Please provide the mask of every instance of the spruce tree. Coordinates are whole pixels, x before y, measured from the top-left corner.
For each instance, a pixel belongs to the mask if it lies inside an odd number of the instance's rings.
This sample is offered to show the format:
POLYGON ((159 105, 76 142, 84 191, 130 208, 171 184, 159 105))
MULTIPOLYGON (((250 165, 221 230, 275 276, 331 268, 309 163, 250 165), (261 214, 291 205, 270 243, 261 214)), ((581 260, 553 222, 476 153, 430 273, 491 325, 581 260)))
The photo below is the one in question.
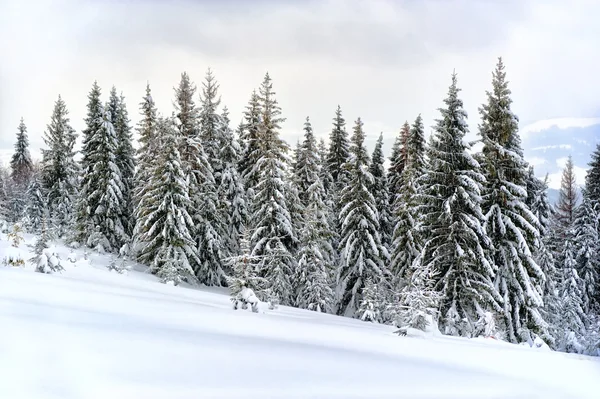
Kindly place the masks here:
MULTIPOLYGON (((257 174, 255 167, 260 157, 259 140, 259 134, 261 122, 261 106, 259 94, 254 90, 244 113, 244 127, 243 132, 240 136, 240 140, 244 143, 244 150, 240 159, 239 167, 240 175, 244 178, 246 190, 254 188, 258 183, 259 177, 257 174)), ((252 200, 252 193, 249 193, 249 200, 252 200)))
POLYGON ((596 204, 600 203, 600 144, 598 144, 595 150, 591 156, 591 160, 589 164, 589 168, 586 173, 585 184, 586 189, 585 194, 592 204, 596 204))
POLYGON ((26 196, 25 217, 25 226, 28 232, 36 234, 41 233, 42 223, 47 216, 46 197, 41 182, 40 173, 34 169, 34 173, 27 188, 26 196))
POLYGON ((556 209, 557 215, 556 215, 559 225, 565 230, 572 227, 575 219, 575 213, 579 197, 578 190, 577 192, 576 177, 574 171, 574 167, 571 156, 569 156, 561 178, 561 189, 559 192, 559 197, 556 209))
POLYGON ((390 199, 390 206, 392 206, 396 203, 398 195, 400 196, 403 186, 402 175, 407 162, 407 142, 410 132, 410 126, 408 122, 405 122, 401 129, 397 138, 395 139, 390 158, 390 166, 388 170, 388 176, 390 199))
POLYGON ((441 305, 441 324, 447 334, 465 336, 470 336, 474 333, 477 321, 488 311, 500 312, 502 300, 493 284, 495 266, 489 258, 490 241, 483 227, 483 214, 481 210, 481 193, 484 177, 480 172, 480 167, 471 154, 471 149, 465 138, 468 133, 467 117, 462 101, 458 96, 457 78, 454 72, 444 108, 440 109, 441 117, 437 121, 428 151, 429 165, 426 176, 422 181, 419 209, 423 216, 422 232, 425 240, 418 267, 426 265, 438 275, 437 287, 443 298, 441 305))
POLYGON ((147 230, 144 219, 148 212, 147 208, 153 200, 148 194, 152 186, 150 179, 154 172, 154 169, 158 166, 156 160, 160 157, 161 149, 161 142, 157 127, 157 112, 155 104, 151 94, 150 84, 146 85, 146 93, 140 104, 140 112, 141 118, 137 125, 137 129, 139 137, 139 147, 137 150, 137 167, 134 179, 135 185, 133 198, 135 227, 134 230, 134 239, 137 245, 141 235, 147 230))
POLYGON ((162 282, 178 285, 182 281, 190 281, 194 279, 194 272, 192 268, 192 263, 198 263, 196 245, 191 235, 194 223, 188 212, 192 202, 188 194, 188 185, 179 153, 179 143, 180 137, 171 119, 158 119, 155 133, 161 137, 161 155, 150 177, 147 193, 147 203, 144 214, 140 215, 139 223, 143 223, 139 240, 141 244, 139 255, 140 260, 150 265, 150 270, 160 278, 162 282))
POLYGON ((560 350, 568 352, 581 352, 582 348, 581 337, 584 332, 586 317, 583 308, 582 292, 581 291, 582 282, 576 270, 576 265, 572 230, 568 230, 565 236, 563 248, 561 255, 562 262, 561 266, 562 272, 562 278, 560 294, 561 314, 561 322, 562 336, 559 345, 560 350))
POLYGON ((286 305, 292 302, 292 288, 290 279, 293 275, 296 267, 292 254, 297 240, 288 208, 286 188, 286 170, 288 166, 288 159, 287 154, 289 147, 279 136, 280 125, 284 120, 281 116, 281 110, 275 98, 275 93, 272 88, 271 79, 267 73, 260 89, 260 106, 261 112, 255 154, 257 162, 253 169, 260 180, 252 187, 250 227, 252 231, 251 242, 252 256, 259 257, 260 261, 258 268, 259 276, 266 279, 272 297, 286 305))
POLYGON ((340 297, 338 305, 338 314, 343 315, 356 316, 362 297, 362 291, 368 278, 372 279, 375 284, 382 284, 387 275, 384 263, 386 251, 381 242, 379 220, 375 199, 369 189, 372 185, 374 180, 368 169, 369 161, 369 156, 364 145, 365 135, 362 122, 359 117, 356 122, 351 139, 350 158, 343 168, 348 171, 349 179, 341 194, 341 208, 339 219, 342 223, 340 245, 341 262, 337 277, 338 290, 340 297))
POLYGON ((485 216, 485 229, 492 242, 493 248, 491 255, 492 262, 498 269, 495 283, 503 300, 503 309, 500 327, 504 329, 510 342, 532 342, 535 334, 550 342, 547 323, 543 320, 540 310, 543 305, 541 289, 546 277, 533 257, 532 247, 539 234, 539 223, 526 204, 527 194, 526 190, 527 166, 524 160, 518 132, 518 119, 510 110, 511 100, 503 64, 501 58, 493 74, 492 90, 487 93, 488 102, 479 109, 482 119, 479 130, 483 146, 481 159, 486 179, 482 206, 485 216))
POLYGON ((190 202, 187 212, 192 218, 194 227, 191 233, 196 242, 197 248, 197 263, 193 265, 194 271, 200 283, 210 286, 220 286, 226 284, 222 261, 221 250, 223 242, 218 205, 217 189, 211 164, 202 145, 199 124, 199 113, 193 100, 196 88, 191 82, 187 74, 183 72, 179 86, 175 90, 176 123, 179 133, 180 156, 184 172, 189 183, 188 188, 190 202))
POLYGON ((588 196, 584 195, 583 203, 576 209, 574 225, 574 238, 576 269, 581 280, 581 295, 583 310, 587 314, 600 310, 600 286, 600 241, 598 233, 599 229, 599 218, 597 206, 593 206, 588 196))
POLYGON ((350 155, 348 135, 345 126, 345 120, 342 115, 341 107, 338 104, 333 121, 333 127, 329 137, 329 151, 327 159, 327 166, 331 175, 332 176, 336 191, 341 191, 346 181, 346 173, 342 167, 348 162, 350 155))
POLYGON ((90 211, 91 222, 95 228, 95 234, 89 234, 87 245, 93 248, 99 242, 103 243, 104 249, 110 252, 119 250, 130 239, 122 222, 123 202, 123 193, 125 189, 120 171, 117 165, 118 138, 111 120, 111 113, 107 110, 103 112, 102 123, 92 138, 96 145, 88 155, 93 165, 88 169, 88 184, 82 188, 82 192, 89 192, 89 202, 97 206, 90 211), (105 247, 107 242, 109 246, 105 247))
POLYGON ((380 134, 377 142, 371 157, 371 162, 369 167, 369 171, 373 177, 373 183, 369 188, 374 197, 379 218, 380 233, 382 242, 385 249, 384 262, 388 263, 388 252, 391 246, 393 231, 393 225, 389 207, 389 200, 388 181, 384 165, 383 144, 383 134, 380 134))
POLYGON ((419 220, 417 196, 420 192, 419 179, 424 175, 426 167, 425 158, 425 145, 424 128, 421 116, 419 115, 412 126, 407 137, 405 150, 406 162, 401 177, 402 184, 400 190, 400 195, 396 196, 393 219, 394 227, 390 270, 394 279, 394 286, 409 278, 410 268, 422 249, 422 241, 418 234, 419 220))
POLYGON ((221 100, 218 94, 219 86, 210 68, 206 72, 204 83, 202 85, 202 92, 200 96, 201 105, 199 114, 200 132, 200 138, 205 152, 212 167, 216 184, 219 186, 223 167, 220 156, 220 150, 223 144, 223 124, 220 120, 220 116, 218 110, 221 100))
POLYGON ((26 187, 33 172, 33 164, 29 150, 29 142, 27 134, 27 129, 23 119, 21 118, 17 134, 17 140, 15 144, 15 150, 11 159, 10 165, 11 169, 11 179, 20 187, 26 187))
POLYGON ((299 230, 300 240, 300 247, 298 255, 298 272, 296 278, 298 293, 297 305, 303 308, 324 312, 331 312, 333 303, 333 293, 330 286, 329 271, 334 258, 329 210, 326 201, 326 193, 320 176, 321 164, 316 141, 308 117, 307 117, 304 130, 304 139, 299 148, 296 165, 296 179, 301 196, 299 197, 302 207, 302 225, 299 230))
POLYGON ((221 180, 219 188, 219 200, 223 209, 221 210, 224 217, 224 227, 226 231, 224 238, 226 245, 224 251, 225 257, 230 257, 240 255, 240 240, 244 232, 248 217, 247 212, 247 206, 243 180, 239 174, 237 167, 239 158, 239 146, 232 131, 229 127, 229 120, 227 108, 225 106, 221 117, 223 141, 223 145, 220 149, 220 158, 222 165, 221 180))
POLYGON ((81 174, 80 189, 77 200, 76 209, 76 239, 85 244, 90 236, 97 230, 92 219, 98 206, 99 197, 91 195, 98 189, 97 173, 95 173, 95 166, 97 162, 97 150, 100 144, 101 138, 98 133, 103 127, 104 108, 101 101, 101 91, 96 81, 95 81, 88 96, 87 113, 85 120, 86 127, 83 131, 83 139, 81 153, 81 174))

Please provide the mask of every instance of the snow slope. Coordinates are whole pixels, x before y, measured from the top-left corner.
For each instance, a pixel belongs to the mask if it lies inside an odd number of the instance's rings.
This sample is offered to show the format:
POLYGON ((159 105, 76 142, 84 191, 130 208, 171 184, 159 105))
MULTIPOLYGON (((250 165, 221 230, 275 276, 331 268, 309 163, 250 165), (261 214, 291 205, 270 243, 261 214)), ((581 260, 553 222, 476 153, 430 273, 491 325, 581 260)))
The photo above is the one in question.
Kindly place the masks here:
MULTIPOLYGON (((0 398, 114 399, 191 398, 466 398, 600 398, 600 362, 594 358, 537 350, 490 340, 471 340, 447 337, 397 337, 392 327, 284 307, 271 311, 262 303, 259 314, 232 309, 229 296, 217 290, 198 290, 158 284, 151 275, 137 272, 121 275, 106 271, 107 258, 94 254, 89 262, 82 260, 82 251, 77 251, 77 263, 66 263, 63 274, 45 275, 34 273, 31 265, 24 269, 0 267, 0 398)), ((0 240, 0 261, 8 250, 8 243, 0 240)), ((68 249, 59 248, 63 259, 67 259, 68 249)))

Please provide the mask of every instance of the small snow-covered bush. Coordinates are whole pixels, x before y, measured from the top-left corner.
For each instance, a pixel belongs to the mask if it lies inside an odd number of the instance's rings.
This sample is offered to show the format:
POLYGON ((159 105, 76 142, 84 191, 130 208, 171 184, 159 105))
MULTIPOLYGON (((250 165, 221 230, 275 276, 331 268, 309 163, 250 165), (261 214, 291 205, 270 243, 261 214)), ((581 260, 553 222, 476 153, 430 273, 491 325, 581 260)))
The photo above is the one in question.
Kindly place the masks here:
POLYGON ((59 256, 48 248, 46 248, 42 251, 43 252, 32 259, 36 267, 36 272, 44 273, 49 274, 55 272, 62 272, 64 269, 61 263, 59 256))
POLYGON ((23 230, 20 224, 16 223, 18 224, 14 224, 11 230, 7 235, 8 240, 12 242, 11 244, 13 247, 18 248, 23 240, 23 230))
POLYGON ((111 272, 116 272, 119 274, 126 274, 128 270, 128 268, 126 264, 124 258, 119 261, 114 257, 112 257, 112 258, 109 264, 108 263, 107 269, 111 272))
POLYGON ((10 255, 6 257, 4 257, 2 264, 5 266, 17 267, 21 267, 25 266, 25 261, 21 258, 18 256, 14 256, 10 255))
POLYGON ((232 298, 234 305, 234 310, 236 310, 241 306, 242 309, 247 309, 249 303, 251 306, 252 312, 258 313, 258 308, 259 300, 256 296, 253 290, 245 286, 236 296, 232 298))

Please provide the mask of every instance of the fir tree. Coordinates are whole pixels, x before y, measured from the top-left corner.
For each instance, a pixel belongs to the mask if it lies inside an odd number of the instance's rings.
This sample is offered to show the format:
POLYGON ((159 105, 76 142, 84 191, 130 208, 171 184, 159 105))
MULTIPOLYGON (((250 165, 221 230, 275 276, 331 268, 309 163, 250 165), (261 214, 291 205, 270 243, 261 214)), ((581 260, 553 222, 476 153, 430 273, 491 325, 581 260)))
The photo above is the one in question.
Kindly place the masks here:
POLYGON ((576 178, 573 166, 572 157, 569 156, 562 175, 561 182, 561 189, 559 192, 559 199, 556 208, 557 215, 557 220, 560 226, 565 230, 572 227, 575 219, 575 213, 579 197, 576 184, 576 178))
POLYGON ((343 167, 349 172, 349 180, 347 185, 342 191, 341 201, 342 207, 339 217, 342 226, 340 243, 341 263, 337 278, 340 300, 338 306, 338 314, 342 314, 356 316, 362 297, 362 291, 368 278, 373 279, 374 284, 380 284, 387 275, 384 263, 386 251, 381 242, 379 220, 375 199, 369 190, 374 180, 368 169, 369 157, 364 145, 365 135, 363 131, 363 124, 359 117, 356 123, 351 140, 352 144, 350 150, 351 158, 343 167))
POLYGON ((402 175, 407 161, 407 142, 410 132, 410 126, 408 122, 405 122, 400 131, 399 135, 395 140, 390 158, 390 166, 388 170, 388 177, 390 198, 389 199, 391 208, 395 204, 402 191, 403 185, 402 175))
POLYGON ((592 204, 596 204, 600 203, 600 144, 598 144, 595 150, 591 156, 591 160, 589 164, 589 168, 586 173, 585 184, 586 189, 585 194, 592 204))
POLYGON ((220 157, 223 167, 221 175, 221 180, 219 188, 219 198, 223 208, 222 211, 225 219, 223 224, 226 230, 225 239, 226 245, 225 256, 235 256, 240 254, 240 239, 245 230, 245 226, 247 221, 247 206, 245 192, 242 179, 238 172, 239 147, 229 126, 229 120, 227 108, 225 107, 221 116, 221 120, 223 132, 223 145, 220 151, 220 157))
MULTIPOLYGON (((240 140, 244 143, 244 150, 240 159, 240 162, 238 167, 241 175, 245 179, 246 191, 254 188, 258 183, 259 177, 255 168, 260 157, 259 140, 259 134, 261 122, 261 106, 259 94, 254 90, 244 113, 244 127, 243 132, 240 136, 240 140)), ((251 192, 248 200, 252 199, 251 192)))
MULTIPOLYGON (((109 252, 117 250, 129 240, 125 227, 122 223, 123 201, 123 194, 125 190, 120 171, 117 165, 118 138, 111 120, 110 111, 104 111, 100 128, 96 131, 94 140, 97 144, 88 158, 94 163, 88 171, 90 175, 88 185, 83 187, 83 191, 90 193, 90 202, 97 205, 90 213, 92 223, 96 228, 96 232, 102 236, 109 245, 103 248, 109 252)), ((88 247, 90 242, 88 238, 88 247)))
POLYGON ((419 115, 412 126, 407 137, 405 150, 406 162, 401 177, 402 185, 393 207, 394 211, 394 226, 391 262, 391 271, 396 285, 409 277, 409 269, 421 251, 422 245, 421 239, 418 234, 418 208, 417 196, 420 192, 419 179, 424 175, 426 166, 425 161, 425 145, 424 128, 421 116, 419 115))
POLYGON ((579 342, 585 327, 585 321, 586 317, 583 310, 582 293, 580 289, 582 283, 577 273, 573 241, 572 231, 568 231, 566 235, 561 256, 563 263, 561 266, 562 272, 562 279, 560 295, 561 303, 561 319, 562 337, 559 346, 560 350, 568 352, 581 352, 582 346, 579 342))
MULTIPOLYGON (((386 255, 390 248, 393 232, 393 226, 389 209, 389 200, 388 181, 384 166, 383 145, 383 134, 380 134, 377 142, 371 157, 371 162, 369 167, 369 171, 373 177, 373 183, 369 188, 374 197, 379 218, 378 222, 379 224, 382 243, 386 250, 386 255)), ((387 263, 389 256, 385 255, 384 261, 387 263)))
POLYGON ((258 160, 253 169, 261 179, 251 189, 254 194, 251 199, 251 228, 253 233, 251 239, 252 255, 260 257, 259 276, 266 278, 272 295, 285 304, 290 304, 292 300, 292 294, 290 278, 294 273, 295 263, 292 257, 293 248, 298 243, 288 208, 286 190, 288 186, 285 181, 288 162, 287 154, 289 147, 279 136, 280 125, 284 120, 281 116, 281 110, 274 96, 271 79, 267 73, 260 89, 260 106, 261 112, 256 156, 258 160))
POLYGON ((187 210, 191 207, 186 178, 179 153, 178 135, 172 121, 168 119, 160 119, 157 123, 157 133, 161 138, 161 156, 150 178, 150 184, 146 192, 147 200, 144 213, 140 215, 141 233, 139 240, 141 244, 139 255, 140 260, 150 265, 150 270, 160 278, 162 282, 178 285, 182 281, 189 281, 193 279, 194 273, 191 264, 198 261, 197 257, 196 244, 192 238, 191 233, 194 223, 187 210))
POLYGON ((233 272, 227 278, 228 286, 231 292, 231 298, 235 303, 235 300, 244 288, 248 288, 259 295, 264 296, 264 290, 267 285, 266 280, 258 275, 257 267, 260 263, 260 258, 251 255, 250 240, 249 230, 245 230, 240 238, 240 253, 227 259, 227 264, 233 272))
POLYGON ((216 184, 220 184, 221 175, 223 167, 220 156, 220 150, 222 147, 224 138, 221 120, 217 110, 221 101, 218 92, 219 86, 210 68, 206 72, 205 80, 202 85, 202 92, 200 96, 201 106, 199 114, 200 132, 200 137, 202 144, 212 168, 216 184))
POLYGON ((485 216, 485 228, 494 248, 491 254, 492 263, 498 268, 495 283, 503 300, 502 322, 500 327, 506 331, 508 340, 512 342, 532 342, 535 334, 548 341, 552 341, 547 329, 547 324, 541 316, 540 309, 543 305, 541 293, 545 275, 533 258, 532 247, 539 235, 539 223, 526 204, 527 195, 526 188, 527 166, 524 160, 518 133, 518 118, 510 111, 511 99, 501 58, 493 75, 493 90, 487 93, 488 101, 480 109, 482 120, 478 130, 483 143, 481 159, 486 179, 482 206, 485 216))
POLYGON ((203 284, 211 286, 225 284, 225 275, 221 258, 222 236, 224 231, 220 230, 217 193, 212 166, 202 145, 199 124, 199 112, 193 100, 196 88, 191 82, 187 74, 183 72, 179 86, 175 90, 176 125, 179 132, 179 140, 181 161, 188 184, 188 192, 190 201, 187 212, 192 218, 194 227, 191 231, 191 235, 196 241, 197 263, 192 263, 197 279, 203 284))
POLYGON ((574 230, 574 243, 576 251, 576 269, 581 279, 581 295, 583 310, 587 314, 600 310, 600 304, 598 300, 600 296, 599 288, 600 280, 600 241, 598 233, 599 229, 598 223, 599 217, 597 210, 597 206, 593 206, 589 197, 585 194, 583 202, 577 209, 575 213, 574 230))
POLYGON ((77 201, 76 208, 76 238, 81 242, 86 243, 89 237, 96 231, 96 227, 92 218, 98 206, 99 197, 92 195, 98 188, 97 174, 95 170, 98 154, 98 149, 102 138, 98 133, 103 129, 104 119, 104 108, 101 102, 101 89, 95 81, 88 96, 87 113, 85 120, 86 127, 83 131, 83 140, 81 152, 82 157, 81 162, 81 173, 80 190, 77 201))
POLYGON ((128 114, 126 107, 124 96, 117 96, 114 85, 110 94, 109 106, 109 110, 111 114, 111 121, 115 130, 117 141, 116 155, 115 162, 120 174, 123 187, 121 210, 121 223, 125 230, 126 237, 131 237, 134 228, 133 211, 133 192, 135 168, 135 151, 132 145, 132 136, 128 114))
MULTIPOLYGON (((55 103, 51 119, 44 134, 45 149, 42 149, 43 158, 42 162, 41 181, 47 196, 48 217, 58 236, 63 236, 73 227, 77 197, 77 180, 79 169, 74 158, 75 154, 74 146, 77 138, 75 131, 70 125, 66 105, 60 96, 55 103)), ((82 204, 87 201, 87 198, 81 198, 82 204)), ((91 147, 85 146, 86 151, 91 147)), ((89 162, 87 156, 85 161, 89 162)))
POLYGON ((364 321, 371 322, 381 322, 382 318, 381 310, 383 297, 382 299, 381 293, 377 284, 373 282, 372 278, 368 278, 362 290, 362 297, 357 313, 357 318, 364 321))
POLYGON ((440 300, 440 294, 436 291, 434 287, 437 276, 427 263, 422 263, 417 267, 411 266, 412 270, 408 273, 409 277, 406 282, 402 287, 400 293, 397 313, 398 317, 396 324, 404 329, 408 328, 412 328, 425 331, 430 324, 431 321, 436 319, 440 300))
POLYGON ((41 233, 42 222, 47 216, 46 199, 41 182, 39 171, 33 174, 27 189, 26 198, 27 200, 25 210, 26 227, 28 232, 36 234, 41 233))
POLYGON ((331 243, 332 235, 329 223, 329 210, 326 203, 326 195, 320 175, 321 164, 316 143, 308 117, 305 124, 304 140, 299 148, 298 159, 296 166, 296 177, 301 195, 303 225, 300 230, 300 244, 297 279, 298 293, 298 306, 311 310, 330 312, 333 304, 333 293, 329 285, 330 267, 334 259, 333 248, 331 243))
POLYGON ((11 170, 11 178, 19 187, 26 187, 33 172, 33 164, 29 150, 29 142, 27 134, 27 129, 23 119, 21 118, 17 134, 17 140, 15 144, 15 151, 12 156, 10 164, 11 170))
POLYGON ((442 116, 437 121, 428 151, 429 165, 427 176, 423 179, 420 211, 423 215, 423 234, 426 238, 419 262, 421 267, 426 264, 440 276, 436 286, 443 296, 441 307, 442 324, 447 334, 469 336, 474 332, 476 324, 486 311, 500 312, 502 300, 493 284, 494 266, 489 257, 490 241, 482 225, 484 217, 480 206, 482 185, 485 179, 479 170, 479 166, 470 152, 470 146, 465 140, 468 127, 462 101, 458 96, 457 77, 454 73, 445 103, 446 107, 439 110, 442 116))
POLYGON ((156 160, 160 157, 161 149, 161 141, 157 129, 157 112, 149 84, 146 85, 146 93, 140 104, 140 109, 141 119, 138 123, 137 129, 139 137, 139 147, 137 150, 137 168, 135 176, 134 210, 135 222, 134 235, 136 243, 142 234, 147 231, 144 219, 148 212, 147 208, 153 200, 148 193, 152 187, 150 179, 157 165, 156 160))
POLYGON ((329 137, 329 151, 327 159, 327 164, 329 172, 332 176, 336 191, 341 191, 346 181, 346 173, 343 168, 348 161, 350 156, 348 134, 345 127, 345 120, 342 115, 341 107, 338 104, 333 122, 333 127, 329 137))

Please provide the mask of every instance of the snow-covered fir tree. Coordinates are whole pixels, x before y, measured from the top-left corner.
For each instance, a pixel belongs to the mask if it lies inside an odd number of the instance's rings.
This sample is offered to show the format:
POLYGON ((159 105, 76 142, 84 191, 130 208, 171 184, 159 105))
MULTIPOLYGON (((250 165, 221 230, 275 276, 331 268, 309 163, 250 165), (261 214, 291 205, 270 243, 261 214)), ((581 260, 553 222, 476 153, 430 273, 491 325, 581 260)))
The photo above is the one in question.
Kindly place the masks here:
POLYGON ((75 154, 74 146, 78 135, 71 126, 67 108, 60 95, 55 103, 51 119, 44 133, 44 140, 46 148, 42 149, 41 181, 47 197, 48 221, 55 231, 57 236, 61 237, 70 232, 73 226, 75 217, 75 208, 77 200, 77 181, 79 168, 74 158, 75 154))
POLYGON ((410 124, 406 121, 402 127, 399 134, 394 141, 390 158, 390 165, 388 171, 388 183, 390 196, 389 201, 393 213, 393 207, 401 193, 403 185, 402 175, 407 161, 407 142, 410 132, 410 124))
POLYGON ((115 154, 115 163, 119 171, 123 187, 121 210, 121 223, 125 230, 127 237, 131 237, 134 228, 133 209, 133 192, 135 168, 135 151, 132 144, 132 134, 127 110, 123 95, 118 95, 114 85, 111 90, 108 105, 108 110, 111 116, 111 122, 114 128, 117 139, 117 146, 115 154))
POLYGON ((589 167, 586 173, 585 184, 586 189, 585 194, 592 204, 600 203, 600 144, 597 144, 595 151, 591 155, 591 160, 589 164, 589 167))
POLYGON ((372 279, 375 284, 382 284, 388 276, 384 263, 387 253, 381 241, 379 230, 379 216, 377 211, 375 199, 369 189, 373 183, 373 175, 368 171, 369 157, 364 144, 365 136, 363 129, 363 123, 359 117, 356 122, 351 139, 350 158, 343 168, 348 171, 349 179, 341 194, 341 210, 339 216, 341 223, 340 246, 341 260, 337 278, 337 288, 339 297, 338 314, 356 316, 362 297, 362 291, 368 278, 372 279))
POLYGON ((374 282, 372 278, 368 277, 362 290, 361 300, 357 312, 357 318, 364 321, 371 322, 382 322, 382 310, 384 306, 383 303, 385 299, 381 292, 378 284, 374 282))
POLYGON ((239 148, 237 140, 235 140, 233 132, 229 127, 229 122, 228 111, 225 106, 221 116, 223 143, 220 149, 220 159, 222 163, 222 169, 219 190, 219 199, 224 217, 223 225, 226 230, 224 239, 226 246, 223 252, 226 257, 236 256, 240 254, 240 239, 245 230, 245 226, 248 218, 247 210, 246 195, 242 179, 238 172, 239 148))
POLYGON ((590 314, 594 312, 600 311, 600 238, 598 232, 600 228, 599 223, 598 207, 593 205, 587 195, 584 195, 583 203, 575 210, 574 231, 574 242, 576 253, 576 269, 581 280, 581 296, 583 309, 586 314, 590 314))
POLYGON ((438 278, 428 263, 415 264, 409 267, 412 269, 407 274, 409 277, 403 285, 399 294, 399 299, 396 312, 397 316, 396 324, 402 328, 412 328, 425 331, 432 321, 438 319, 438 310, 440 303, 441 295, 435 288, 435 282, 438 278))
POLYGON ((135 184, 133 199, 135 224, 134 233, 134 239, 137 245, 139 238, 147 229, 145 225, 145 216, 148 212, 147 207, 154 199, 148 194, 152 187, 150 179, 154 172, 154 169, 158 166, 156 160, 160 157, 161 149, 161 142, 157 128, 157 110, 151 93, 150 84, 146 85, 146 93, 140 104, 140 112, 141 118, 137 126, 139 147, 137 150, 137 167, 134 178, 135 184))
POLYGON ((487 311, 500 312, 502 299, 493 284, 495 264, 489 259, 490 241, 483 227, 483 214, 480 206, 482 185, 485 180, 465 138, 468 133, 467 116, 459 95, 460 90, 457 86, 457 77, 454 73, 447 97, 444 101, 445 107, 440 109, 441 117, 437 121, 428 151, 429 164, 426 176, 422 181, 419 210, 422 214, 424 245, 417 267, 427 266, 439 276, 436 285, 442 296, 440 325, 448 335, 472 336, 476 328, 476 324, 487 311))
POLYGON ((300 247, 298 255, 298 270, 296 280, 298 295, 297 303, 299 307, 322 312, 331 312, 333 305, 333 292, 330 285, 330 268, 334 258, 334 251, 332 245, 332 235, 329 215, 330 211, 326 203, 326 193, 320 176, 322 167, 315 138, 308 118, 307 117, 304 130, 304 139, 299 149, 298 159, 296 163, 296 178, 301 195, 299 200, 302 204, 302 226, 299 231, 300 239, 300 247))
POLYGON ((350 155, 350 146, 345 120, 342 115, 341 107, 338 104, 333 121, 333 127, 329 137, 329 150, 327 158, 327 166, 331 175, 332 176, 336 191, 340 192, 347 180, 347 174, 343 167, 348 162, 350 155))
POLYGON ((576 183, 576 178, 574 170, 574 166, 571 155, 569 156, 566 163, 561 179, 561 189, 559 192, 559 198, 556 207, 556 216, 559 226, 565 231, 573 226, 575 219, 575 213, 579 199, 579 195, 576 183))
POLYGON ((218 92, 219 86, 210 68, 206 72, 200 96, 199 126, 202 145, 212 167, 215 180, 217 187, 220 183, 221 175, 223 167, 220 155, 220 150, 223 144, 223 124, 218 113, 218 108, 221 102, 218 92))
POLYGON ((573 240, 573 233, 570 229, 565 235, 563 249, 561 255, 562 264, 560 266, 562 273, 562 278, 560 292, 561 318, 560 316, 562 334, 558 346, 560 350, 568 352, 581 352, 583 348, 582 339, 585 329, 585 323, 586 317, 584 313, 582 295, 581 289, 582 283, 576 269, 575 250, 573 240))
POLYGON ((526 204, 527 194, 526 190, 527 166, 524 160, 518 133, 518 120, 510 108, 511 100, 503 64, 500 58, 493 74, 492 90, 487 93, 487 103, 480 108, 481 120, 479 131, 483 145, 482 153, 479 157, 486 177, 482 206, 485 217, 485 229, 492 242, 493 248, 491 255, 492 262, 498 269, 495 283, 503 300, 503 309, 499 327, 505 331, 509 342, 532 342, 536 335, 550 343, 552 339, 548 333, 547 323, 543 320, 540 310, 543 305, 542 288, 546 277, 533 258, 532 247, 539 234, 539 223, 526 204))
POLYGON ((97 173, 94 171, 97 160, 97 151, 101 138, 98 133, 102 128, 104 115, 105 111, 101 101, 101 90, 96 81, 95 81, 88 96, 87 113, 85 120, 86 127, 83 131, 83 138, 80 163, 81 173, 80 188, 77 199, 76 208, 76 239, 85 245, 89 237, 97 230, 92 219, 98 206, 99 197, 91 195, 98 189, 97 173))
MULTIPOLYGON (((110 246, 103 245, 104 249, 110 252, 119 250, 123 245, 129 241, 129 237, 123 224, 122 216, 124 199, 122 194, 125 190, 120 171, 117 165, 118 138, 111 120, 110 111, 104 111, 101 125, 95 133, 94 141, 97 145, 89 155, 89 159, 93 162, 92 167, 86 171, 90 174, 88 185, 83 187, 84 191, 90 193, 90 202, 95 203, 96 206, 91 213, 91 220, 96 229, 97 237, 102 242, 108 243, 110 246)), ((87 246, 95 247, 93 240, 88 239, 87 246)))
MULTIPOLYGON (((246 190, 252 190, 258 183, 259 177, 255 168, 260 157, 259 144, 259 135, 261 120, 261 104, 259 95, 256 91, 252 91, 251 97, 244 113, 244 127, 239 139, 244 143, 242 155, 238 167, 241 176, 244 178, 246 190)), ((249 200, 253 199, 251 191, 249 194, 249 200)))
MULTIPOLYGON (((386 249, 386 254, 390 250, 393 232, 393 228, 392 217, 389 211, 389 200, 388 181, 384 165, 383 144, 383 134, 380 134, 371 157, 371 162, 369 166, 369 171, 373 177, 373 183, 369 188, 373 196, 374 196, 379 219, 379 228, 382 244, 386 249)), ((385 256, 384 261, 386 264, 390 260, 385 256)))
POLYGON ((171 119, 158 119, 156 127, 156 135, 161 137, 161 153, 156 166, 149 177, 149 185, 145 194, 144 212, 139 215, 140 231, 138 255, 139 260, 150 265, 150 270, 160 278, 162 282, 178 285, 182 281, 190 281, 194 279, 194 271, 191 263, 198 263, 196 244, 192 237, 191 232, 194 226, 194 222, 188 212, 192 202, 188 194, 188 184, 179 154, 179 145, 180 135, 171 119))
POLYGON ((47 209, 46 196, 41 181, 40 171, 34 168, 34 172, 27 187, 25 213, 25 227, 29 233, 39 234, 41 232, 42 222, 47 216, 47 209))
POLYGON ((251 200, 251 215, 249 227, 252 232, 251 240, 252 256, 260 256, 259 275, 267 280, 272 297, 286 305, 291 303, 293 299, 293 293, 290 279, 294 274, 296 267, 295 261, 292 255, 297 242, 297 238, 288 208, 286 188, 290 187, 286 182, 286 172, 289 162, 287 154, 289 147, 279 136, 280 125, 284 120, 281 116, 281 110, 276 100, 272 85, 271 79, 267 73, 260 88, 260 104, 261 114, 255 154, 257 161, 254 170, 260 179, 251 189, 254 194, 251 200))
POLYGON ((425 158, 425 141, 422 117, 419 115, 410 129, 406 142, 405 152, 406 160, 401 177, 402 182, 399 193, 393 206, 394 213, 393 217, 394 227, 390 270, 393 276, 395 285, 408 278, 409 270, 422 248, 422 243, 418 233, 418 196, 420 189, 419 179, 425 174, 426 167, 425 158))
POLYGON ((19 186, 26 187, 33 172, 33 164, 29 150, 29 142, 27 134, 27 129, 23 119, 21 118, 16 137, 15 149, 10 162, 12 180, 19 186))
POLYGON ((201 142, 199 119, 199 112, 193 100, 196 89, 186 73, 183 72, 179 86, 175 90, 176 125, 179 132, 179 141, 182 166, 188 182, 188 190, 190 202, 187 212, 192 218, 194 227, 191 233, 196 242, 197 263, 192 263, 196 276, 200 283, 211 286, 220 286, 225 284, 225 273, 223 269, 221 250, 223 242, 220 215, 218 207, 217 189, 211 164, 201 142))

